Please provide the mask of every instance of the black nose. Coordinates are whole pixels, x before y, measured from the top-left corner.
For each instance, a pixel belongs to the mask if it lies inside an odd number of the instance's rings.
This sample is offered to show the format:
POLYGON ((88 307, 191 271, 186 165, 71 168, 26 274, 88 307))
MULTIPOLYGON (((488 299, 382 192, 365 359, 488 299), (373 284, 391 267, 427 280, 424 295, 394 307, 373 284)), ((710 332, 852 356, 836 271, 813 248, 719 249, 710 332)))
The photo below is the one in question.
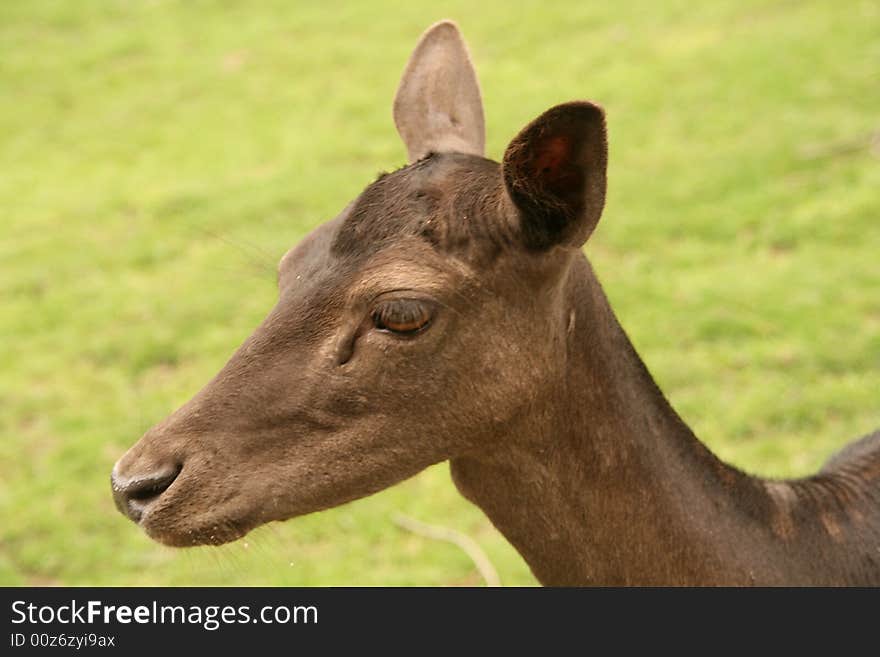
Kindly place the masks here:
POLYGON ((111 480, 114 502, 119 511, 135 522, 139 522, 148 506, 159 498, 166 489, 170 486, 180 473, 181 465, 169 465, 149 473, 139 473, 135 475, 128 475, 118 472, 118 463, 111 474, 111 480))

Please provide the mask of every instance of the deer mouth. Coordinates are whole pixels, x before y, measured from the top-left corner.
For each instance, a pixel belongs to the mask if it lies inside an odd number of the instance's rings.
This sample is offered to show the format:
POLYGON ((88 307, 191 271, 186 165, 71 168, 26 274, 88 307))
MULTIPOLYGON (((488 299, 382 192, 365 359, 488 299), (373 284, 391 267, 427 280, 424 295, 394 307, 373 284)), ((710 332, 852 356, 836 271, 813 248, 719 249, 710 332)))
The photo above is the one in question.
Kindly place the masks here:
POLYGON ((150 538, 164 545, 177 548, 204 545, 217 546, 234 541, 246 535, 250 528, 244 528, 241 524, 228 519, 216 519, 205 524, 192 527, 175 527, 170 529, 160 522, 152 522, 148 520, 139 524, 150 538))
POLYGON ((181 495, 176 499, 162 499, 148 506, 138 523, 141 528, 151 539, 170 547, 188 547, 200 545, 220 545, 234 541, 244 536, 259 523, 221 503, 213 503, 197 493, 190 496, 181 495))
POLYGON ((111 481, 115 505, 121 513, 140 526, 151 539, 172 547, 182 547, 198 545, 218 545, 233 541, 243 536, 258 523, 248 523, 246 514, 235 513, 233 495, 226 494, 212 501, 211 490, 193 490, 193 473, 190 467, 186 473, 181 464, 168 464, 153 469, 146 473, 129 474, 117 464, 111 475, 111 481), (245 519, 238 519, 241 514, 245 519))

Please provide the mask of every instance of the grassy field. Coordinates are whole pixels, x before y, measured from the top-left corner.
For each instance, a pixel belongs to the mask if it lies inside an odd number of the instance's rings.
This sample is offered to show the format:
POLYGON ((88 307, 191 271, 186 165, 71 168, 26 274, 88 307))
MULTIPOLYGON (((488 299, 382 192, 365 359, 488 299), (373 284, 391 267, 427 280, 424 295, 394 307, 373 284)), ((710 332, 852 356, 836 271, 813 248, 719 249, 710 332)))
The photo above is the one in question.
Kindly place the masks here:
POLYGON ((469 559, 456 548, 401 531, 391 521, 396 512, 468 533, 484 547, 507 585, 535 583, 527 567, 478 510, 459 497, 441 465, 391 490, 332 511, 264 528, 232 546, 175 551, 155 545, 113 509, 108 480, 111 465, 142 432, 196 392, 274 304, 275 264, 288 247, 337 212, 382 170, 402 165, 405 153, 390 120, 390 103, 406 58, 423 28, 441 17, 456 18, 469 41, 486 100, 489 155, 497 159, 517 129, 552 104, 575 98, 593 98, 607 107, 611 147, 610 194, 603 221, 586 249, 620 318, 664 391, 700 437, 724 458, 756 474, 785 477, 807 474, 844 443, 880 424, 880 3, 813 1, 634 2, 496 3, 91 2, 0 2, 0 540, 0 584, 132 585, 137 584, 455 585, 480 583, 469 559))

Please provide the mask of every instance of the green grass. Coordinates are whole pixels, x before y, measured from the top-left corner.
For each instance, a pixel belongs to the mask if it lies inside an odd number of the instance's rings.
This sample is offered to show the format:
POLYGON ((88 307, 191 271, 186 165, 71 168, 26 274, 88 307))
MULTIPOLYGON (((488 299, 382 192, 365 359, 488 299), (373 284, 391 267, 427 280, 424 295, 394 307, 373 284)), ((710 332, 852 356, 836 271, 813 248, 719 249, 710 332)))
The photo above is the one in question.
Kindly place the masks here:
POLYGON ((144 430, 191 396, 220 366, 274 303, 274 265, 284 251, 353 198, 378 171, 401 165, 405 153, 390 120, 390 102, 404 62, 422 29, 441 17, 457 18, 469 41, 486 99, 489 154, 497 159, 518 128, 555 102, 584 97, 599 100, 608 111, 611 146, 610 196, 602 224, 586 249, 625 328, 670 399, 696 431, 722 457, 753 472, 775 476, 806 475, 843 443, 880 426, 880 4, 770 1, 565 3, 381 2, 340 4, 276 2, 0 2, 0 528, 0 584, 478 584, 472 564, 456 548, 404 533, 390 521, 396 511, 466 532, 482 543, 507 584, 533 584, 528 568, 478 511, 458 496, 443 465, 381 494, 332 511, 265 528, 229 548, 174 551, 153 544, 113 510, 107 477, 112 463, 144 430))

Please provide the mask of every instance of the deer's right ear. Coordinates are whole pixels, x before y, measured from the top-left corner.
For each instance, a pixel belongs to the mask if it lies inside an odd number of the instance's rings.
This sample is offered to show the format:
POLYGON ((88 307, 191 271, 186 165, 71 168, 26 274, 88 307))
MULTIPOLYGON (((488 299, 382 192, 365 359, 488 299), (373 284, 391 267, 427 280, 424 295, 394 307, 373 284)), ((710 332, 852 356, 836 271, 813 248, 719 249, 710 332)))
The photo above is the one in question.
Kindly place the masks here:
POLYGON ((485 140, 485 123, 479 85, 463 39, 454 22, 442 21, 430 27, 421 37, 406 66, 394 100, 393 115, 397 129, 407 148, 410 162, 414 162, 432 152, 460 152, 483 156, 485 140))
POLYGON ((606 190, 607 144, 604 112, 598 105, 583 101, 576 101, 555 106, 527 125, 511 142, 505 152, 502 167, 503 176, 508 195, 513 203, 521 235, 528 248, 540 250, 559 244, 581 247, 597 225, 604 204, 606 190))

